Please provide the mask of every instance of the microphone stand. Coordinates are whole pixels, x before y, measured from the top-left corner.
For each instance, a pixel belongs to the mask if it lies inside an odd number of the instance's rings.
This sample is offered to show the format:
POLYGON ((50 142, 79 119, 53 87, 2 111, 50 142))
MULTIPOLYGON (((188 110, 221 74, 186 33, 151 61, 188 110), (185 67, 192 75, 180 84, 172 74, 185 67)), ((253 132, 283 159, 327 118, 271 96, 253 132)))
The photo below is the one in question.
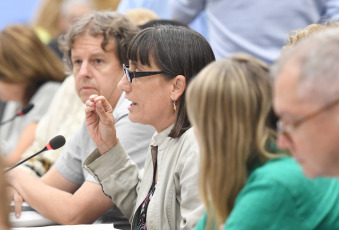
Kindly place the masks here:
POLYGON ((38 152, 23 160, 13 166, 12 166, 9 168, 5 170, 5 174, 6 173, 20 165, 32 158, 41 153, 42 152, 47 150, 46 146, 45 148, 38 152))

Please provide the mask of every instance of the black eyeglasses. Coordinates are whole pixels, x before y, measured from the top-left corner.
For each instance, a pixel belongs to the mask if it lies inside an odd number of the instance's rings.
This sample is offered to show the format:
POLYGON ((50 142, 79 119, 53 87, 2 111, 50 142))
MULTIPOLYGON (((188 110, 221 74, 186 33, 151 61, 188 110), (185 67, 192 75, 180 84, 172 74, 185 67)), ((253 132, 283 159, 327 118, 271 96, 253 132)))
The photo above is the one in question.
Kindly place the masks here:
POLYGON ((298 127, 303 123, 330 109, 339 103, 339 99, 333 101, 312 113, 306 115, 300 119, 290 124, 286 124, 286 126, 280 119, 277 123, 277 129, 278 133, 285 134, 286 136, 289 135, 290 132, 294 130, 298 127))
POLYGON ((129 66, 127 66, 123 64, 123 69, 129 83, 131 83, 133 78, 136 78, 149 76, 154 75, 161 74, 165 73, 163 71, 159 71, 145 72, 132 72, 129 70, 129 66))

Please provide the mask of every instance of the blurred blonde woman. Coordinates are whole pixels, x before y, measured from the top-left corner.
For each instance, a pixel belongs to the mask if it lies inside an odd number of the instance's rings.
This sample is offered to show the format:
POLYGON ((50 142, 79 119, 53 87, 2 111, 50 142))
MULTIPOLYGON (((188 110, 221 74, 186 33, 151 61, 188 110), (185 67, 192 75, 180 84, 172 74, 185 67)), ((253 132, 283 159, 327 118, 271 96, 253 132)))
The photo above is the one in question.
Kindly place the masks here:
POLYGON ((187 98, 188 115, 194 127, 200 149, 200 190, 207 212, 195 229, 214 229, 241 230, 249 229, 253 230, 272 229, 339 229, 339 208, 337 204, 339 197, 339 181, 326 179, 309 180, 304 177, 300 168, 293 159, 285 154, 279 152, 275 146, 274 116, 272 112, 272 90, 268 66, 259 60, 244 54, 238 54, 232 57, 212 63, 203 69, 188 87, 187 98))
POLYGON ((145 8, 133 8, 135 9, 131 9, 125 12, 125 16, 129 18, 132 22, 134 25, 139 26, 144 25, 144 24, 154 20, 157 20, 158 18, 157 14, 153 11, 145 8))
POLYGON ((60 85, 60 82, 64 80, 65 76, 64 64, 50 49, 41 42, 31 27, 20 25, 13 25, 6 28, 0 32, 0 99, 7 103, 3 117, 4 121, 16 114, 17 110, 28 104, 34 104, 34 107, 28 114, 2 126, 1 125, 0 134, 1 143, 0 147, 2 154, 7 155, 7 164, 10 165, 16 163, 25 149, 33 142, 36 125, 48 108, 54 94, 60 85))

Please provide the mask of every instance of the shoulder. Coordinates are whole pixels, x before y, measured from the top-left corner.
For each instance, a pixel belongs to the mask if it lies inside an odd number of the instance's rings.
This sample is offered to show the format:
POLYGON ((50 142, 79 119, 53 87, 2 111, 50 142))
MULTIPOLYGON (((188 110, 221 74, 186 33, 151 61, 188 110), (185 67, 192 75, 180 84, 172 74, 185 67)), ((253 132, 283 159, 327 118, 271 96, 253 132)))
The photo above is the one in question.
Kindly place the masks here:
POLYGON ((262 166, 254 170, 250 175, 247 182, 246 186, 250 186, 250 187, 258 185, 265 186, 268 188, 284 189, 287 191, 289 191, 292 196, 301 198, 302 197, 306 197, 311 198, 315 193, 322 194, 332 193, 335 196, 339 198, 339 180, 335 179, 324 178, 312 179, 307 178, 303 173, 301 168, 297 162, 293 158, 289 157, 284 157, 277 159, 271 160, 262 166))
POLYGON ((267 162, 262 166, 255 169, 250 175, 248 180, 249 182, 259 180, 271 180, 283 183, 283 184, 288 183, 292 181, 297 181, 301 179, 306 179, 304 175, 302 173, 301 167, 297 164, 293 158, 289 157, 283 157, 276 159, 272 159, 267 162))
POLYGON ((178 138, 172 138, 172 140, 169 144, 171 147, 173 152, 177 152, 178 156, 183 162, 192 160, 193 159, 198 159, 199 157, 199 147, 193 131, 192 127, 185 132, 178 138))
POLYGON ((45 83, 40 86, 37 92, 38 93, 53 93, 57 91, 61 85, 61 83, 59 82, 53 81, 49 81, 45 83))
POLYGON ((198 147, 198 144, 196 139, 194 133, 193 127, 191 127, 178 138, 177 137, 176 141, 183 144, 184 145, 189 146, 198 147))
MULTIPOLYGON (((339 185, 338 180, 332 179, 309 179, 304 176, 300 167, 292 158, 287 157, 268 161, 265 165, 258 168, 252 172, 246 184, 236 198, 236 204, 227 223, 226 229, 263 229, 264 226, 271 226, 264 229, 291 229, 291 225, 296 229, 304 229, 297 226, 316 226, 326 218, 337 218, 338 208, 337 201, 339 198, 339 185), (244 221, 244 217, 249 220, 249 218, 254 221, 244 221), (271 218, 274 213, 274 219, 271 218)), ((306 229, 315 229, 313 227, 306 229)))
POLYGON ((87 156, 88 152, 93 151, 96 147, 95 143, 93 141, 90 137, 87 127, 85 122, 83 122, 76 132, 67 140, 66 145, 66 152, 69 152, 70 155, 82 155, 87 156))
POLYGON ((57 82, 49 81, 51 82, 47 82, 40 86, 33 96, 30 101, 32 103, 43 104, 43 102, 46 102, 48 104, 49 104, 57 91, 60 88, 61 84, 62 83, 57 82))

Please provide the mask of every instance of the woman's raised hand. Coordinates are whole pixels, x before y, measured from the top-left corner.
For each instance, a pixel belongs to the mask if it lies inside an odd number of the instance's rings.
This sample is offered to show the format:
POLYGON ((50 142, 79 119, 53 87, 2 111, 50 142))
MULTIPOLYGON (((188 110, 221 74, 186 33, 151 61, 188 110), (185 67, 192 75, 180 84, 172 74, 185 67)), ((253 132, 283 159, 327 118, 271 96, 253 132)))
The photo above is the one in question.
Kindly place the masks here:
POLYGON ((113 111, 112 107, 104 96, 91 95, 86 102, 85 114, 85 118, 88 131, 92 139, 96 144, 100 153, 104 154, 113 147, 117 144, 118 140, 116 136, 115 121, 112 113, 113 111))

